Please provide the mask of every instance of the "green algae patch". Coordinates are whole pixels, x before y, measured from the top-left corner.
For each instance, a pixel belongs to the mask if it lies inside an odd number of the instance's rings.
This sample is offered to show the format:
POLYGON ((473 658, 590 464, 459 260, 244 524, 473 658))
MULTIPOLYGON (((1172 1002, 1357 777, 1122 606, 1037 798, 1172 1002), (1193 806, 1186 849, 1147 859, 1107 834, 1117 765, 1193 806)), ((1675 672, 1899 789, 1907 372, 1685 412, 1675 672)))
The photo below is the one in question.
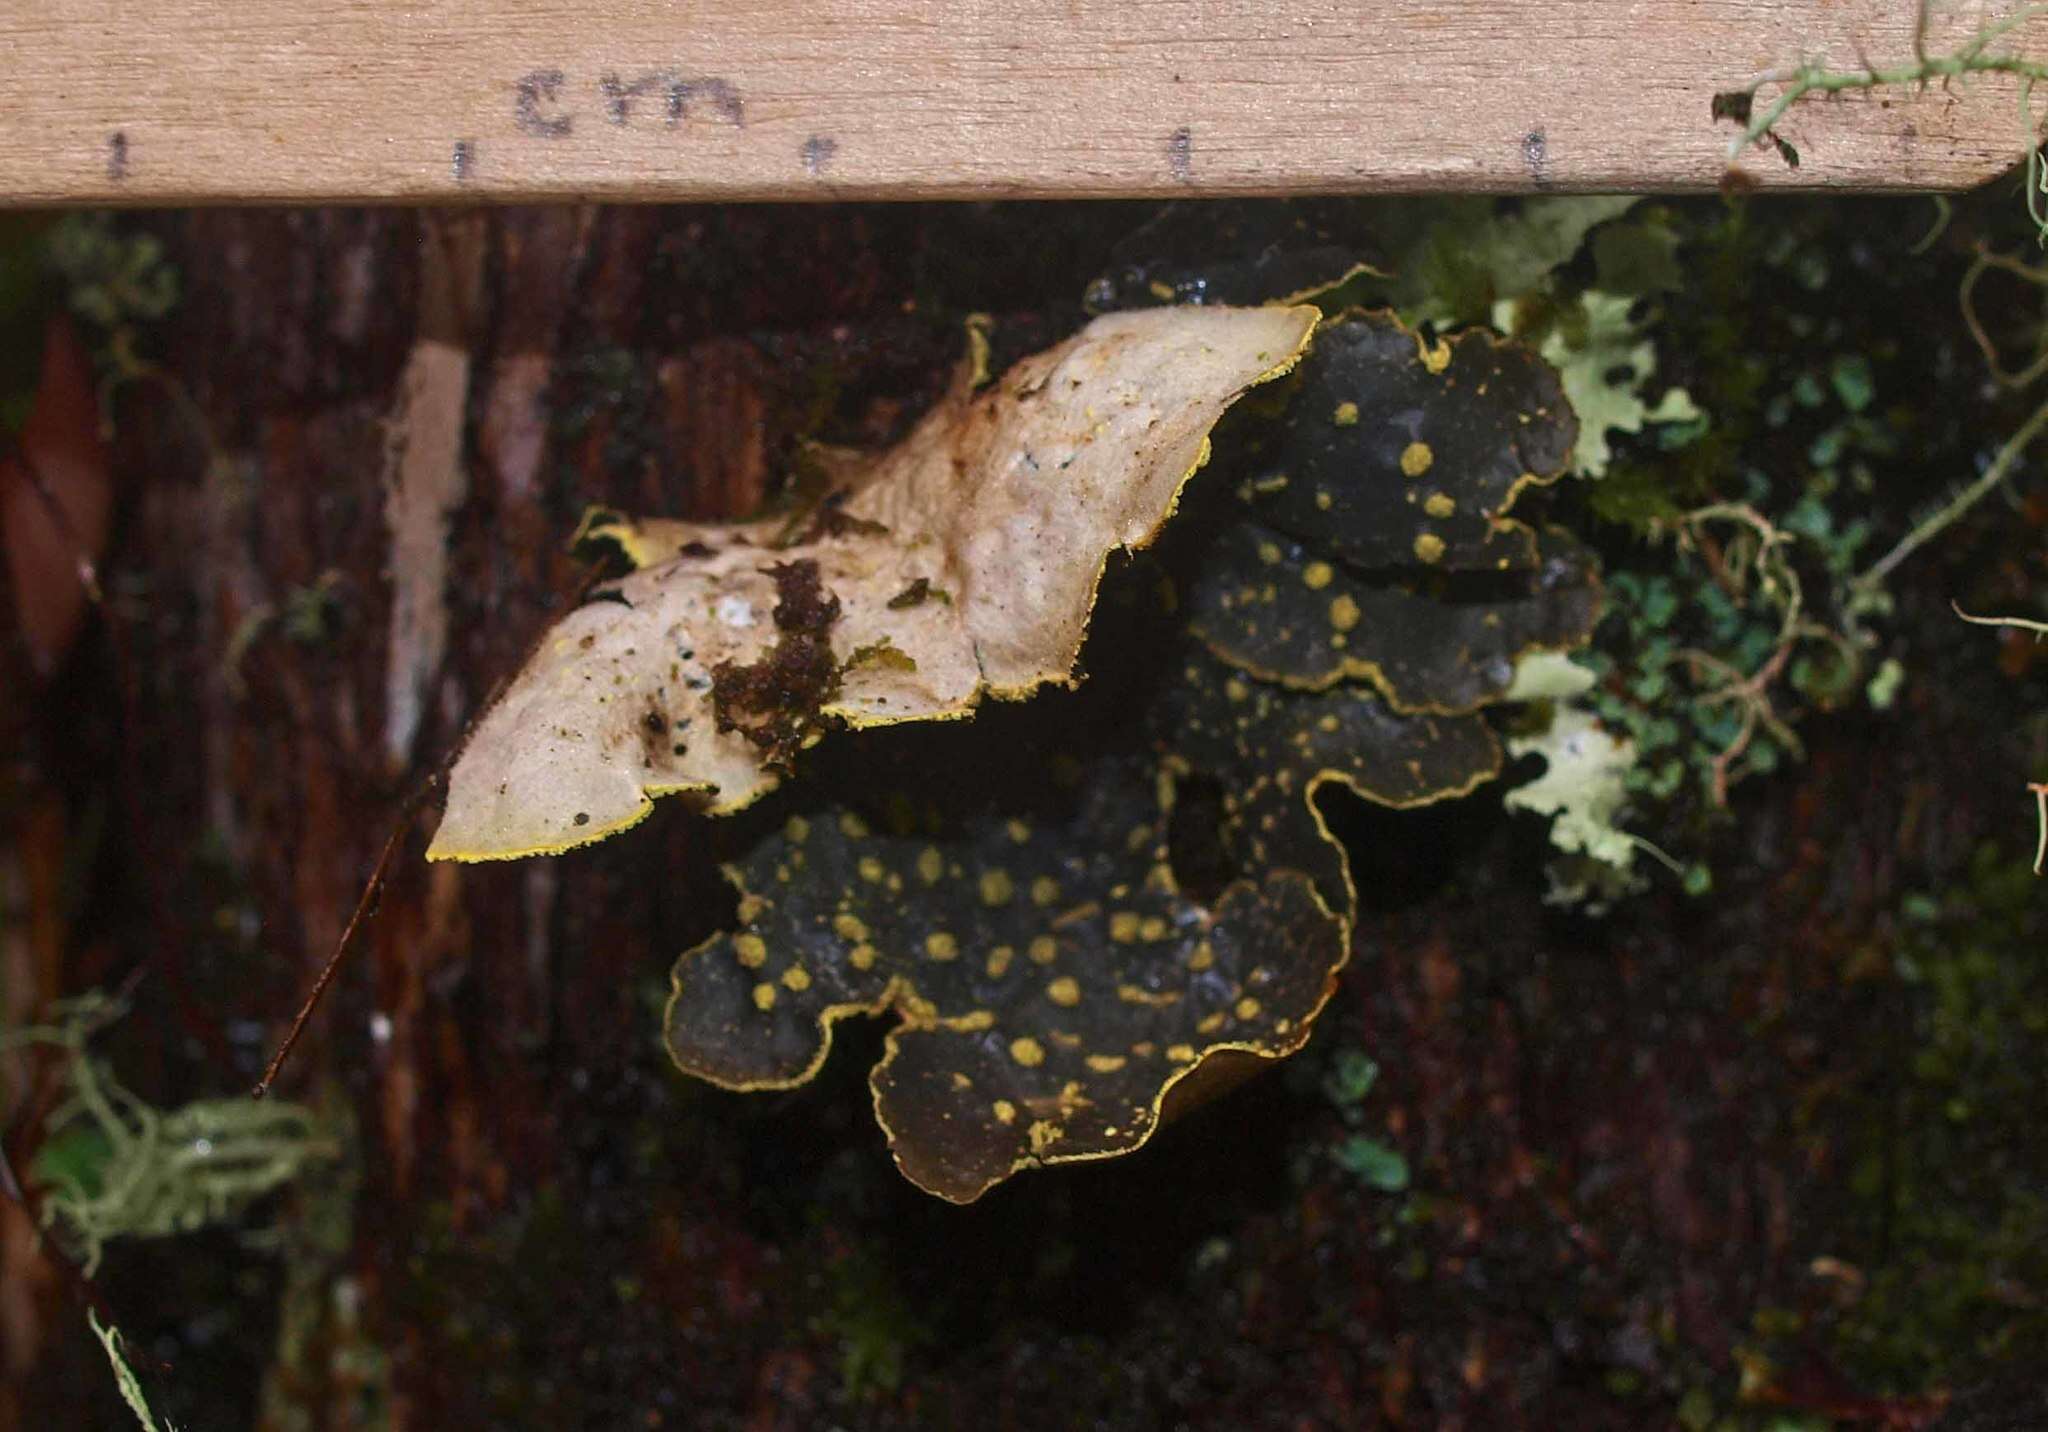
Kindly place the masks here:
POLYGON ((482 860, 561 852, 637 824, 657 796, 688 791, 713 815, 744 809, 777 785, 795 752, 835 722, 859 727, 962 717, 985 696, 1018 698, 1044 685, 1069 683, 1108 554, 1149 544, 1208 453, 1208 431, 1244 390, 1289 370, 1311 337, 1315 309, 1186 308, 1106 315, 1063 344, 1015 364, 997 383, 977 391, 964 377, 900 445, 880 454, 820 453, 828 489, 802 519, 709 525, 605 519, 581 535, 610 537, 644 566, 565 618, 478 725, 451 774, 447 804, 430 859, 482 860), (817 587, 807 601, 833 613, 792 649, 791 626, 771 615, 789 604, 777 572, 802 571, 817 587), (885 641, 907 660, 853 662, 885 641), (946 594, 947 600, 904 601, 916 592, 946 594))

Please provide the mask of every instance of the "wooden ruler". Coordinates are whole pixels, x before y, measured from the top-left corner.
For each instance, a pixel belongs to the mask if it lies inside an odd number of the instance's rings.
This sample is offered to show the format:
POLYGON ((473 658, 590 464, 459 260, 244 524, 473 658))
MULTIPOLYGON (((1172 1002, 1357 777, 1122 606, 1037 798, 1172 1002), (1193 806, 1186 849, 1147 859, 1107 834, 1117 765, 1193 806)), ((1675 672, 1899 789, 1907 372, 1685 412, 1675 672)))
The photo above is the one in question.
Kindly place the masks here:
MULTIPOLYGON (((1913 56, 1914 0, 882 0, 0 0, 0 204, 888 198, 1484 190, 1700 189, 1723 181, 1730 128, 1709 116, 1712 95, 1805 57, 1897 64, 1913 56)), ((1886 92, 1800 106, 1783 127, 1803 159, 1796 171, 1768 150, 1743 161, 1758 183, 1804 187, 1943 190, 1977 183, 2013 163, 2023 147, 2013 82, 1985 77, 1950 90, 1886 92)), ((1929 46, 1950 47, 2011 5, 1942 0, 1929 46)), ((2048 57, 2048 24, 2030 23, 2015 38, 2048 57)))

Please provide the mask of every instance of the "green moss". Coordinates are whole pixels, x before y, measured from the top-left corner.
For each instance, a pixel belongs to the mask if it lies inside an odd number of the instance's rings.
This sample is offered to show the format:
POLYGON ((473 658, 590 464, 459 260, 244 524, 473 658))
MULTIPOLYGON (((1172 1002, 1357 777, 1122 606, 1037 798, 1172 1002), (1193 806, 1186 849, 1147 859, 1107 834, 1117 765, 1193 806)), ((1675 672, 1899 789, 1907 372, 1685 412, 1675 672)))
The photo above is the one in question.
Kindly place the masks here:
POLYGON ((2048 1081, 2048 973, 2039 956, 2048 943, 2048 912, 2027 861, 1986 844, 1957 885, 1907 900, 1895 959, 1906 1032, 1887 1078, 1823 1117, 1854 1132, 1845 1151, 1866 1247, 1866 1289, 1833 1326, 1832 1337, 1844 1365, 1865 1385, 1904 1394, 1962 1380, 2048 1345, 2048 1307, 2026 1291, 2048 1286, 2048 1155, 2036 1133, 2040 1091, 2048 1081))
POLYGON ((343 1155, 319 1175, 302 1181, 280 1216, 269 1242, 284 1264, 283 1288, 279 1300, 275 1349, 262 1388, 262 1425, 278 1432, 309 1432, 338 1423, 372 1432, 390 1425, 392 1358, 367 1325, 363 1284, 347 1268, 355 1242, 355 1215, 363 1177, 358 1142, 347 1102, 336 1093, 321 1103, 322 1118, 339 1133, 343 1155))
POLYGON ((111 331, 164 318, 176 305, 180 295, 180 276, 169 260, 162 243, 155 235, 118 228, 111 214, 93 213, 69 215, 49 231, 48 245, 51 264, 67 283, 69 306, 82 320, 111 331))
POLYGON ((149 1105, 122 1085, 106 1063, 86 1051, 89 1038, 124 1013, 121 1005, 99 994, 58 1004, 52 1024, 0 1032, 0 1048, 35 1046, 54 1048, 64 1055, 67 1096, 46 1122, 45 1141, 30 1171, 42 1191, 45 1220, 71 1248, 89 1274, 96 1269, 109 1242, 124 1238, 161 1238, 239 1219, 255 1202, 339 1154, 332 1132, 305 1106, 279 1100, 257 1102, 244 1098, 201 1100, 166 1110, 149 1105))
POLYGON ((826 1272, 828 1308, 817 1320, 818 1331, 838 1341, 842 1394, 851 1402, 871 1400, 898 1392, 907 1364, 917 1348, 932 1342, 932 1331, 918 1318, 899 1288, 888 1264, 872 1250, 854 1249, 835 1261, 826 1272))

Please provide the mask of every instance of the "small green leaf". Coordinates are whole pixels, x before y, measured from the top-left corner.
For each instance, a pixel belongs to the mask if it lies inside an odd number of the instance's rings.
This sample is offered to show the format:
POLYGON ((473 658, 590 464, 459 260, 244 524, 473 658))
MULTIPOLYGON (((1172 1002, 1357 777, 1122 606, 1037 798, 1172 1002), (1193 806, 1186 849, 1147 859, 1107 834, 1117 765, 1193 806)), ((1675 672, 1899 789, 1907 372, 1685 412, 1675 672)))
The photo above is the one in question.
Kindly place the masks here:
POLYGON ((1323 1081, 1324 1092, 1332 1103, 1343 1109, 1352 1109, 1364 1101, 1377 1081, 1380 1066, 1361 1050, 1348 1048, 1339 1051, 1323 1081))
POLYGON ((1362 1135, 1351 1135, 1331 1149, 1332 1160, 1342 1168, 1376 1191, 1394 1193, 1403 1191, 1409 1186, 1410 1172, 1405 1159, 1400 1153, 1362 1135))

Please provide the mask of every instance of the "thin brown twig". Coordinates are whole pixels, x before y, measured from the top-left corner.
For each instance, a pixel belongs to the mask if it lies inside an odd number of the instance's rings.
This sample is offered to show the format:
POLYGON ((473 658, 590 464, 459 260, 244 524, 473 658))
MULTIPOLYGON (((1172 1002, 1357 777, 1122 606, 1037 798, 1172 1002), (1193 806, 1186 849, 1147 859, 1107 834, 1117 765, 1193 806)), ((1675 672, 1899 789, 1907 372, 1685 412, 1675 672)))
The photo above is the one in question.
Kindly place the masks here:
POLYGON ((1682 648, 1673 655, 1691 664, 1695 672, 1719 678, 1721 684, 1692 698, 1701 706, 1735 702, 1741 715, 1737 733, 1712 760, 1712 796, 1716 806, 1725 808, 1735 766, 1752 745, 1760 729, 1767 732, 1795 756, 1803 753, 1802 744, 1788 722, 1777 712, 1771 693, 1802 641, 1829 641, 1853 664, 1855 648, 1837 632, 1807 617, 1802 580, 1786 552, 1796 535, 1777 526, 1749 503, 1713 503, 1685 514, 1672 527, 1677 544, 1703 556, 1717 585, 1735 602, 1748 604, 1752 582, 1764 598, 1782 609, 1772 653, 1755 672, 1746 674, 1725 660, 1698 648, 1682 648), (1714 523, 1730 524, 1751 535, 1753 547, 1732 541, 1725 546, 1716 543, 1707 528, 1714 523))
POLYGON ((1908 556, 1964 515, 1985 496, 2005 482, 2030 444, 2048 428, 2048 399, 2003 443, 1984 473, 1958 493, 1938 511, 1916 524, 1887 554, 1848 583, 1851 597, 1875 593, 1889 576, 1908 556))
POLYGON ((1951 605, 1957 616, 1963 620, 1975 624, 2000 627, 2008 627, 2034 632, 2037 641, 2048 638, 2048 622, 2016 617, 1986 617, 1969 614, 1952 600, 1951 605))
MULTIPOLYGON (((357 904, 336 945, 299 1008, 286 1035, 252 1092, 252 1098, 263 1099, 268 1093, 334 979, 361 926, 374 917, 394 857, 430 793, 442 784, 472 735, 476 721, 494 706, 516 672, 524 667, 552 629, 552 622, 544 625, 528 643, 520 662, 496 681, 439 764, 405 800, 357 904)), ((608 575, 602 566, 585 573, 569 597, 568 608, 579 607, 608 575)))
POLYGON ((1975 288, 1984 274, 1994 269, 2010 273, 2031 284, 2048 289, 2048 268, 2027 265, 2015 256, 1994 253, 1981 245, 1959 284, 1958 301, 1965 328, 1980 351, 1991 377, 2002 386, 2014 389, 2027 387, 2048 371, 2048 346, 2023 369, 2012 371, 2003 367, 1996 347, 1978 316, 1974 296, 1975 288))
MULTIPOLYGON (((2037 800, 2037 849, 2031 872, 2038 876, 2043 873, 2044 863, 2048 863, 2048 782, 2032 782, 2025 787, 2037 800)), ((2037 641, 2048 638, 2048 622, 2016 617, 1988 617, 1971 615, 1952 600, 1951 605, 1957 616, 1963 620, 1974 624, 2032 631, 2037 641)))
POLYGON ((363 891, 333 950, 297 1013, 287 1033, 251 1093, 258 1101, 267 1095, 317 1007, 333 981, 358 932, 379 906, 393 860, 430 792, 439 784, 443 772, 438 768, 414 789, 403 805, 363 891))
POLYGON ((2031 872, 2038 876, 2043 873, 2044 862, 2048 862, 2048 782, 2028 783, 2027 789, 2037 798, 2038 831, 2036 855, 2031 872))
POLYGON ((1741 724, 1736 735, 1711 762, 1713 799, 1717 807, 1726 808, 1734 763, 1751 747, 1759 725, 1797 755, 1803 748, 1796 735, 1777 713, 1768 693, 1790 659, 1794 642, 1781 643, 1756 673, 1746 676, 1722 660, 1696 648, 1682 648, 1673 655, 1724 678, 1724 685, 1693 698, 1702 705, 1733 701, 1739 703, 1741 724))

